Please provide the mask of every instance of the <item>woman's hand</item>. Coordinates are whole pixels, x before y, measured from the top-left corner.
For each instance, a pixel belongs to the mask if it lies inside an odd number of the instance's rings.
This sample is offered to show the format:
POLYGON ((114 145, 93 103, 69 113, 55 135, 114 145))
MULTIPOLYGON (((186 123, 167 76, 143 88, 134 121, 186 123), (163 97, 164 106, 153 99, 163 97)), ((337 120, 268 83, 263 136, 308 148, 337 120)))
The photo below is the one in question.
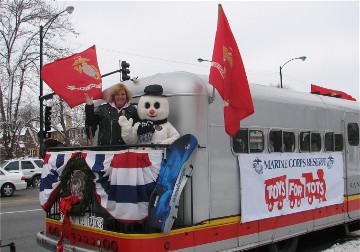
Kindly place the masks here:
POLYGON ((85 93, 85 99, 86 105, 93 105, 93 97, 89 97, 87 93, 85 93))

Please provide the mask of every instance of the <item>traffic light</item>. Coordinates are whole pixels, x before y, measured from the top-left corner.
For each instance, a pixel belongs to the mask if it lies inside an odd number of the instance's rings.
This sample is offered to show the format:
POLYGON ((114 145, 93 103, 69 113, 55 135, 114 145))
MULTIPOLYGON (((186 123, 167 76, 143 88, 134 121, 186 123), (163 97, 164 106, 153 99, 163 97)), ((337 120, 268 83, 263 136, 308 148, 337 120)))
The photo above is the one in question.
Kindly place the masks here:
POLYGON ((122 80, 125 81, 130 79, 130 76, 128 74, 130 73, 129 66, 130 68, 130 64, 125 61, 122 61, 121 64, 121 70, 122 76, 122 80))
POLYGON ((52 107, 50 106, 46 106, 45 109, 45 132, 49 132, 51 129, 51 116, 52 112, 51 111, 52 107))

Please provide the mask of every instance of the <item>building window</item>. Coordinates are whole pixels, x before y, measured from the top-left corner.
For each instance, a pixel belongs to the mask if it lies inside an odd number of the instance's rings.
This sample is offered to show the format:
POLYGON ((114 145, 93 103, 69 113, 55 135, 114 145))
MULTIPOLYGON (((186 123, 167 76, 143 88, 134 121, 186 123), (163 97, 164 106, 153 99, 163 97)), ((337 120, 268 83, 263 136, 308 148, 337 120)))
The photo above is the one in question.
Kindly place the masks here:
POLYGON ((35 150, 33 149, 29 149, 29 156, 33 156, 31 157, 35 156, 35 150))

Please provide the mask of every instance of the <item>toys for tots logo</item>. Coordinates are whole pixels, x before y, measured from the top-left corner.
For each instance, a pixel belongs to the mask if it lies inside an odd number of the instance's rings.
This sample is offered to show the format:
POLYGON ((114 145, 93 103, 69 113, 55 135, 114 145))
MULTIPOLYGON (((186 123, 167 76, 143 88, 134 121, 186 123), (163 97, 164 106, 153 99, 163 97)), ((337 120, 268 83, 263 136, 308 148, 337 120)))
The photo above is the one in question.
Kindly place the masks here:
POLYGON ((257 157, 253 162, 253 168, 259 175, 264 173, 264 171, 271 172, 271 170, 280 169, 284 169, 284 175, 264 179, 265 188, 264 186, 265 201, 268 207, 268 211, 272 213, 275 204, 280 211, 284 206, 287 201, 291 209, 295 207, 301 207, 302 201, 306 199, 309 205, 313 204, 314 200, 318 200, 320 202, 326 201, 326 182, 324 178, 324 171, 322 167, 331 168, 334 162, 334 158, 330 157, 328 158, 310 158, 288 159, 277 159, 261 160, 257 157), (306 170, 315 170, 308 172, 292 172, 291 178, 286 172, 288 168, 302 168, 300 167, 311 168, 306 170), (316 170, 313 169, 315 166, 316 170))
POLYGON ((314 200, 318 200, 318 202, 326 201, 326 182, 323 177, 324 173, 323 169, 318 169, 315 177, 312 172, 306 173, 302 173, 302 178, 289 178, 285 175, 264 180, 265 186, 265 201, 268 206, 268 210, 271 212, 276 203, 279 210, 283 209, 284 199, 288 201, 292 210, 295 207, 301 207, 301 202, 306 199, 311 206, 313 204, 314 200))

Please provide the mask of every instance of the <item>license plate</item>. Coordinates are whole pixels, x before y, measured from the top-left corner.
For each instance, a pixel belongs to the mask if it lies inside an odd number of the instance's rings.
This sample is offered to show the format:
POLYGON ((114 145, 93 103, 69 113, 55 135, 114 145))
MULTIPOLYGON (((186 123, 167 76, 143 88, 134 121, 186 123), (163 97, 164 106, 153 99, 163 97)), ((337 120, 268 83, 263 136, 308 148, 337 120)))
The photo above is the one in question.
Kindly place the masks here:
MULTIPOLYGON (((70 218, 70 222, 73 224, 77 224, 79 225, 91 227, 100 229, 104 229, 103 228, 104 221, 102 217, 88 216, 71 216, 70 218)), ((63 216, 61 213, 61 217, 60 220, 63 221, 63 216)))
POLYGON ((87 220, 88 222, 88 226, 91 227, 96 228, 103 229, 103 218, 99 217, 94 217, 90 216, 90 218, 89 216, 87 220))

